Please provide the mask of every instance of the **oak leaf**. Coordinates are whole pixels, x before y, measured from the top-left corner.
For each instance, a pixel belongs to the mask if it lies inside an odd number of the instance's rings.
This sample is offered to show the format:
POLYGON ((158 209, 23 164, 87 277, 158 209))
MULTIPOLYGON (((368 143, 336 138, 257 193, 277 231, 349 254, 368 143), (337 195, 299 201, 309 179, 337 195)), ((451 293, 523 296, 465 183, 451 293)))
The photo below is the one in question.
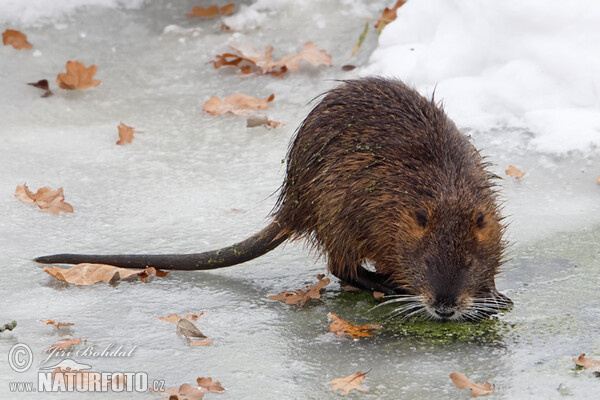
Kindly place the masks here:
POLYGON ((123 145, 127 143, 131 143, 134 138, 134 133, 142 133, 141 131, 137 131, 132 127, 128 126, 121 122, 120 121, 120 125, 118 126, 118 130, 119 140, 115 143, 118 145, 123 145))
POLYGON ((66 64, 67 73, 59 73, 57 77, 56 81, 61 89, 69 90, 84 89, 97 86, 102 82, 99 80, 94 80, 93 77, 97 72, 97 68, 96 64, 86 68, 84 64, 78 61, 68 61, 66 64))
POLYGON ((176 314, 170 314, 169 316, 165 317, 161 317, 157 318, 158 320, 166 322, 177 323, 180 319, 195 320, 199 318, 199 316, 203 315, 203 312, 198 315, 194 314, 187 314, 183 317, 181 317, 176 314))
POLYGON ((233 47, 234 53, 226 53, 217 55, 213 63, 215 69, 225 66, 231 66, 239 69, 242 73, 247 74, 253 71, 264 74, 271 74, 275 76, 280 77, 288 71, 298 71, 300 68, 300 62, 305 61, 314 66, 328 66, 332 65, 332 57, 324 50, 319 50, 317 46, 311 42, 307 42, 303 46, 301 51, 295 54, 285 56, 274 62, 272 58, 273 47, 269 46, 260 51, 252 49, 244 49, 233 47))
POLYGON ((27 41, 27 36, 23 33, 17 30, 8 29, 2 34, 2 38, 4 46, 10 45, 19 50, 24 49, 29 49, 33 47, 33 45, 27 41))
POLYGON ((75 323, 61 322, 57 322, 53 320, 47 319, 45 320, 41 320, 39 321, 47 325, 54 325, 59 331, 61 326, 73 326, 74 324, 75 323))
POLYGON ((204 18, 213 18, 217 16, 225 16, 230 15, 234 12, 235 4, 231 3, 221 7, 216 5, 212 5, 206 8, 199 6, 193 7, 193 12, 185 15, 189 18, 199 17, 204 18))
POLYGON ((274 300, 285 301, 286 304, 291 305, 295 305, 304 306, 308 300, 313 299, 320 299, 320 290, 324 287, 328 285, 330 281, 329 278, 324 278, 324 275, 319 275, 316 277, 320 280, 313 285, 306 286, 306 289, 300 289, 292 291, 284 291, 277 295, 273 295, 268 297, 270 300, 274 300))
POLYGON ((74 212, 72 205, 68 203, 64 202, 64 196, 62 187, 56 190, 53 190, 49 187, 42 187, 35 193, 31 192, 27 186, 28 185, 20 185, 16 188, 14 196, 21 201, 27 203, 35 203, 43 212, 49 212, 54 215, 58 215, 59 212, 70 213, 74 212))
POLYGON ((357 326, 350 322, 344 320, 339 317, 334 313, 329 313, 327 317, 331 320, 331 324, 329 327, 329 331, 333 333, 337 336, 343 336, 345 335, 350 336, 355 339, 358 339, 362 337, 369 337, 373 336, 368 332, 371 330, 381 329, 381 326, 374 324, 357 326))
POLYGON ((583 353, 577 358, 573 358, 573 362, 577 365, 584 367, 587 370, 591 370, 589 371, 600 373, 600 361, 593 360, 592 358, 587 358, 585 357, 585 353, 583 353))
POLYGON ((49 97, 53 95, 53 92, 49 89, 49 85, 48 80, 44 79, 42 79, 37 82, 33 83, 28 83, 28 85, 41 89, 45 91, 41 96, 43 98, 49 97))
POLYGON ((56 343, 52 344, 49 348, 46 349, 46 352, 52 352, 50 351, 57 349, 55 350, 65 351, 69 349, 70 347, 81 343, 83 339, 64 339, 60 340, 56 343))
POLYGON ((471 390, 472 396, 475 397, 492 393, 494 390, 491 383, 487 382, 483 383, 476 383, 467 378, 465 375, 459 372, 454 372, 450 374, 450 378, 458 389, 466 389, 471 390))
POLYGON ((301 51, 295 54, 284 57, 268 66, 268 72, 280 70, 285 68, 290 71, 298 71, 300 68, 300 62, 305 61, 314 66, 321 66, 319 65, 330 66, 332 63, 332 57, 324 50, 319 50, 315 44, 311 42, 307 42, 303 46, 301 51))
POLYGON ((159 276, 165 276, 169 273, 151 268, 147 268, 143 270, 137 269, 127 269, 104 264, 82 263, 70 268, 62 268, 54 266, 50 267, 43 267, 44 271, 60 281, 81 286, 87 286, 102 281, 109 283, 120 279, 122 280, 136 276, 140 278, 145 282, 148 276, 152 275, 159 276))
POLYGON ((509 165, 505 172, 508 176, 514 177, 515 179, 519 179, 523 177, 526 173, 524 172, 512 165, 509 165))
POLYGON ((366 392, 368 390, 362 386, 361 387, 361 383, 366 377, 366 373, 361 373, 359 370, 357 373, 341 378, 337 378, 330 381, 327 385, 333 385, 331 389, 335 392, 342 389, 342 395, 347 395, 350 391, 355 390, 366 392))
POLYGON ((397 16, 397 9, 404 5, 406 2, 406 0, 398 0, 394 6, 390 9, 386 7, 383 12, 382 15, 374 27, 378 29, 379 34, 384 29, 386 25, 395 20, 397 16))
POLYGON ((208 391, 201 387, 195 387, 189 384, 182 384, 181 386, 168 389, 161 393, 168 396, 160 400, 166 399, 171 400, 201 400, 208 391))
POLYGON ((230 113, 238 115, 249 115, 255 110, 266 110, 269 106, 269 102, 273 101, 275 95, 273 94, 266 98, 257 98, 243 94, 232 94, 221 100, 218 96, 213 96, 203 104, 203 111, 210 113, 212 115, 221 115, 226 113, 230 113))
POLYGON ((221 385, 219 381, 213 381, 212 378, 208 377, 199 377, 201 378, 197 378, 197 382, 198 386, 203 388, 210 392, 223 393, 226 391, 221 385))

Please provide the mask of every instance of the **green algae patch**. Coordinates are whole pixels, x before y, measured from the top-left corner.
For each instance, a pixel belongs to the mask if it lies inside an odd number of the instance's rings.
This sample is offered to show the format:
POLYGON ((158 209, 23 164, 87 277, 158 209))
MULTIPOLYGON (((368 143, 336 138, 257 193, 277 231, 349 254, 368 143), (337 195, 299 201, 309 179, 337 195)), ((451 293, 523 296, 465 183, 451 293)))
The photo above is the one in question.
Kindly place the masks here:
POLYGON ((427 320, 417 318, 406 320, 401 317, 388 318, 394 306, 374 308, 381 303, 373 298, 373 294, 367 291, 353 292, 342 292, 334 294, 330 293, 328 301, 334 303, 331 309, 351 320, 378 324, 382 325, 382 329, 378 332, 378 337, 386 341, 399 341, 405 343, 416 343, 429 345, 448 344, 460 342, 465 343, 480 343, 484 344, 503 343, 506 336, 511 337, 510 332, 514 332, 516 326, 512 324, 493 317, 476 322, 463 322, 427 320))
POLYGON ((392 338, 397 339, 404 339, 415 340, 432 344, 443 344, 457 342, 482 343, 487 343, 502 342, 505 334, 511 329, 510 325, 495 318, 474 322, 456 322, 452 321, 444 322, 439 321, 411 320, 408 321, 397 318, 384 321, 382 332, 392 338))

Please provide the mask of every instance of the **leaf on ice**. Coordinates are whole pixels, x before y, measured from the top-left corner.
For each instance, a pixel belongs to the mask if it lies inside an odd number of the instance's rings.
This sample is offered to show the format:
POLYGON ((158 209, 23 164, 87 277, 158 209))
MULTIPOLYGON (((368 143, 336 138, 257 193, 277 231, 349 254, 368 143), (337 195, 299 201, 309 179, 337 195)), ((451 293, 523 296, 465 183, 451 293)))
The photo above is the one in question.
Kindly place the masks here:
POLYGON ((330 381, 327 385, 333 385, 331 389, 335 392, 341 390, 343 396, 347 395, 350 391, 355 390, 366 392, 368 390, 362 386, 361 383, 366 377, 366 373, 361 373, 359 370, 357 373, 341 378, 337 378, 330 381))
POLYGON ((73 213, 74 211, 71 204, 64 202, 64 196, 62 187, 56 190, 53 190, 49 187, 42 187, 35 193, 31 192, 27 186, 28 185, 20 185, 16 188, 14 196, 21 201, 27 203, 35 203, 43 212, 49 212, 54 215, 58 215, 60 212, 69 213, 73 213))
POLYGON ((128 126, 121 122, 119 126, 118 125, 118 130, 119 140, 115 143, 118 145, 123 145, 127 143, 131 143, 134 138, 134 133, 142 133, 141 131, 137 131, 132 127, 128 126))
POLYGON ((593 360, 592 358, 587 358, 585 357, 585 353, 583 353, 577 358, 573 358, 573 362, 577 365, 584 367, 587 370, 591 370, 589 371, 600 373, 600 361, 593 360))
POLYGON ((212 115, 220 115, 228 113, 239 115, 248 115, 257 110, 266 110, 269 106, 269 102, 273 101, 275 95, 273 94, 266 98, 257 98, 243 94, 232 94, 221 100, 218 96, 213 96, 203 104, 203 111, 210 113, 212 115))
POLYGON ((83 339, 62 339, 52 345, 48 348, 47 347, 46 352, 50 352, 53 350, 67 351, 70 347, 81 343, 83 339))
POLYGON ((99 80, 94 80, 93 77, 97 72, 97 68, 96 64, 86 68, 84 64, 78 61, 68 61, 66 64, 67 73, 59 73, 57 77, 56 81, 61 89, 69 90, 84 89, 97 86, 102 82, 99 80))
POLYGON ((189 384, 183 384, 178 387, 170 388, 161 393, 168 396, 160 400, 201 400, 208 391, 201 387, 196 387, 189 384))
POLYGON ((291 305, 295 305, 304 306, 308 300, 313 299, 320 299, 320 290, 329 284, 330 280, 323 275, 319 275, 316 277, 320 280, 313 285, 306 286, 306 289, 300 289, 292 291, 284 291, 277 295, 273 295, 268 297, 270 300, 274 300, 285 301, 286 304, 291 305))
POLYGON ((406 3, 406 0, 398 0, 394 6, 390 9, 386 7, 383 12, 382 15, 374 27, 381 33, 385 26, 396 19, 397 15, 397 10, 406 3))
POLYGON ((183 317, 181 317, 176 314, 170 314, 169 316, 165 317, 161 317, 157 318, 158 320, 166 322, 177 323, 180 319, 195 320, 199 318, 199 316, 203 315, 203 313, 198 314, 200 315, 192 314, 187 314, 183 317))
POLYGON ((475 397, 492 393, 494 390, 491 383, 487 382, 483 383, 476 383, 467 378, 465 375, 459 372, 454 372, 450 374, 450 378, 458 389, 471 390, 472 396, 475 397))
POLYGON ((221 385, 219 381, 213 381, 212 378, 208 377, 199 377, 201 378, 197 378, 197 382, 198 386, 203 388, 210 392, 223 393, 226 391, 221 385))
POLYGON ((61 327, 62 326, 70 326, 74 325, 74 323, 62 322, 57 322, 53 320, 48 319, 44 320, 41 320, 39 321, 47 325, 54 325, 59 331, 61 327))
POLYGON ((143 270, 139 269, 127 269, 104 264, 82 263, 70 268, 50 267, 43 267, 44 271, 60 281, 81 286, 88 286, 102 281, 108 283, 135 277, 139 277, 142 281, 146 282, 148 276, 165 276, 169 273, 149 267, 143 270))
POLYGON ((274 128, 281 125, 285 125, 283 123, 271 120, 269 120, 267 115, 258 113, 253 113, 248 116, 247 121, 247 127, 265 126, 268 128, 274 128))
POLYGON ((275 76, 280 77, 288 71, 299 71, 302 60, 314 66, 332 66, 332 57, 324 50, 319 50, 317 46, 312 42, 308 42, 303 45, 302 50, 295 54, 285 56, 274 62, 272 58, 273 47, 269 46, 260 51, 252 49, 244 49, 232 47, 234 52, 217 55, 213 63, 215 69, 225 66, 231 66, 239 69, 242 73, 246 74, 254 72, 261 74, 271 74, 275 76))
POLYGON ((193 18, 197 17, 204 18, 213 18, 217 16, 225 16, 230 15, 234 12, 235 4, 231 3, 221 7, 216 5, 212 5, 206 8, 199 6, 193 7, 192 13, 185 14, 189 18, 193 18))
POLYGON ((334 313, 329 313, 327 317, 331 320, 331 324, 329 327, 329 331, 333 333, 337 336, 342 336, 346 335, 356 339, 363 337, 369 337, 373 336, 368 331, 379 329, 382 327, 376 324, 364 325, 358 326, 351 322, 346 321, 339 317, 334 313))
POLYGON ((515 179, 519 179, 523 177, 526 173, 524 172, 512 165, 509 165, 505 172, 508 176, 514 177, 515 179))
POLYGON ((33 47, 33 45, 27 41, 27 36, 23 33, 17 30, 6 29, 2 36, 3 44, 6 46, 10 45, 19 50, 24 49, 29 49, 33 47))
POLYGON ((212 344, 211 339, 207 338, 193 323, 186 319, 180 319, 177 323, 176 331, 178 335, 185 336, 191 346, 207 346, 212 344))
POLYGON ((37 82, 33 83, 28 83, 28 85, 41 89, 45 91, 41 96, 43 98, 49 97, 53 95, 53 92, 49 89, 49 85, 48 80, 44 79, 42 79, 37 82))

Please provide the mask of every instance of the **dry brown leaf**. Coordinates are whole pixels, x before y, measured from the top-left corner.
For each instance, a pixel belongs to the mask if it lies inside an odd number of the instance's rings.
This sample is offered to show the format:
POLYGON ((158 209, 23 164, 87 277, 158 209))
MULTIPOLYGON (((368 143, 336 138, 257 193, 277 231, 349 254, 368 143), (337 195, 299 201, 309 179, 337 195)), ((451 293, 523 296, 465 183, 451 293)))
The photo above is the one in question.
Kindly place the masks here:
POLYGON ((153 267, 147 267, 139 273, 140 280, 145 283, 149 281, 150 276, 163 277, 170 275, 170 271, 165 271, 159 270, 153 267))
POLYGON ((3 43, 5 46, 10 45, 19 50, 24 49, 29 49, 33 47, 33 45, 27 41, 27 36, 23 33, 17 30, 7 29, 2 35, 3 43))
POLYGON ((45 91, 41 96, 43 98, 49 97, 53 95, 53 92, 49 89, 49 85, 48 80, 44 79, 42 79, 37 82, 33 83, 28 83, 28 85, 41 89, 45 91))
POLYGON ((172 388, 166 390, 161 394, 165 394, 168 396, 160 400, 162 400, 199 400, 203 398, 208 391, 201 387, 195 387, 189 384, 182 384, 181 386, 172 388))
POLYGON ((212 378, 208 377, 199 377, 201 378, 197 378, 197 382, 198 386, 203 388, 211 392, 222 393, 226 392, 225 391, 225 390, 221 385, 219 381, 213 381, 212 378))
POLYGON ((97 71, 97 65, 91 65, 90 67, 86 68, 84 64, 78 61, 68 61, 66 64, 67 73, 59 73, 57 77, 56 81, 61 89, 69 90, 84 89, 98 86, 102 81, 92 79, 97 71))
POLYGON ((193 7, 193 12, 185 15, 189 18, 199 17, 204 18, 213 18, 217 16, 225 16, 230 15, 234 12, 235 4, 231 3, 221 7, 216 5, 212 5, 206 8, 199 6, 193 7))
POLYGON ((64 351, 68 350, 71 346, 79 344, 82 342, 82 339, 63 339, 53 344, 50 347, 46 349, 46 352, 51 352, 51 351, 56 349, 57 350, 64 351))
POLYGON ((573 362, 577 365, 584 367, 587 370, 600 373, 600 361, 593 360, 592 358, 587 358, 585 357, 585 353, 583 353, 577 358, 573 358, 573 362))
POLYGON ((284 291, 277 295, 273 295, 268 297, 270 300, 274 300, 285 301, 286 304, 291 305, 295 305, 304 306, 308 300, 313 299, 320 299, 320 290, 324 287, 328 285, 330 281, 329 278, 324 278, 324 275, 319 275, 316 277, 320 280, 316 284, 307 286, 305 290, 301 289, 293 291, 284 291))
POLYGON ((342 389, 342 395, 347 395, 350 391, 355 390, 366 392, 368 390, 362 386, 361 387, 361 383, 366 377, 366 373, 361 373, 359 370, 357 373, 341 378, 337 378, 330 381, 327 385, 333 385, 331 389, 335 392, 342 389))
POLYGON ((221 115, 226 113, 230 113, 238 115, 246 115, 250 114, 255 110, 266 110, 269 106, 269 102, 273 101, 275 95, 273 94, 266 98, 256 98, 243 94, 233 94, 228 96, 223 100, 216 96, 212 96, 203 106, 203 111, 210 113, 212 115, 221 115))
POLYGON ((523 177, 526 173, 524 172, 512 165, 509 165, 505 172, 508 176, 514 177, 515 179, 519 179, 523 177))
POLYGON ((180 319, 195 320, 199 318, 199 316, 203 315, 203 312, 198 315, 194 314, 187 314, 183 317, 181 317, 176 314, 170 314, 169 316, 165 317, 160 317, 156 319, 158 320, 166 322, 177 323, 180 319))
POLYGON ((247 119, 247 127, 252 127, 265 126, 268 128, 274 128, 281 125, 285 125, 280 122, 269 120, 267 115, 263 114, 256 113, 252 113, 247 119))
POLYGON ((494 390, 491 383, 487 382, 483 383, 476 383, 467 378, 465 375, 459 372, 454 372, 450 374, 450 378, 458 389, 466 389, 471 390, 473 397, 477 397, 481 395, 491 394, 494 390))
POLYGON ((143 278, 149 275, 164 276, 169 273, 151 268, 147 268, 143 270, 137 269, 127 269, 104 264, 82 263, 70 268, 62 268, 54 266, 50 267, 43 267, 44 271, 60 281, 82 286, 87 286, 102 281, 109 283, 118 280, 123 280, 135 276, 143 278))
POLYGON ((41 320, 39 321, 47 325, 54 325, 59 331, 61 326, 72 326, 75 324, 73 323, 61 322, 57 322, 53 320, 48 319, 46 320, 41 320))
POLYGON ((192 346, 208 346, 212 344, 212 340, 209 338, 202 339, 198 340, 192 339, 188 337, 186 337, 191 347, 192 346))
POLYGON ((314 66, 321 66, 319 65, 330 66, 332 63, 332 57, 324 50, 319 50, 315 44, 311 42, 307 42, 303 46, 301 51, 295 54, 283 57, 282 59, 271 64, 268 68, 268 72, 274 71, 285 68, 290 71, 298 71, 300 68, 300 62, 305 61, 314 66))
POLYGON ((68 203, 64 202, 64 196, 62 187, 54 191, 49 187, 42 187, 35 193, 31 192, 26 185, 20 185, 16 188, 14 196, 21 201, 27 203, 34 203, 43 211, 52 213, 53 215, 57 215, 61 212, 70 213, 74 212, 72 205, 68 203))
POLYGON ((177 322, 176 333, 185 337, 188 341, 191 346, 207 346, 212 344, 211 339, 207 338, 193 323, 186 319, 181 319, 177 322), (196 340, 191 338, 202 339, 200 340, 196 340))
POLYGON ((386 7, 383 12, 382 15, 374 27, 380 32, 382 31, 385 26, 396 19, 397 15, 397 9, 404 5, 406 2, 406 0, 398 0, 394 6, 390 9, 386 7))
POLYGON ((137 131, 132 127, 128 126, 121 122, 120 121, 120 125, 118 127, 118 134, 120 139, 115 143, 118 145, 123 145, 127 143, 131 143, 134 138, 134 133, 142 133, 141 131, 137 131))
POLYGON ((369 337, 373 336, 367 331, 379 329, 382 327, 379 325, 373 324, 367 325, 357 326, 350 322, 344 320, 339 317, 334 313, 329 313, 328 318, 332 321, 329 327, 329 331, 334 333, 337 336, 342 336, 346 335, 350 336, 355 339, 359 339, 361 337, 369 337))
POLYGON ((298 71, 300 68, 300 62, 305 61, 314 66, 324 65, 328 66, 332 65, 332 57, 324 50, 319 50, 315 44, 311 42, 307 42, 303 46, 301 51, 295 54, 285 56, 275 62, 272 59, 273 46, 267 47, 261 51, 257 51, 252 49, 242 49, 231 47, 237 53, 225 53, 217 56, 213 63, 215 69, 225 66, 232 66, 238 68, 242 73, 247 74, 253 71, 264 74, 271 74, 275 76, 280 77, 288 71, 298 71), (242 65, 244 61, 248 65, 242 65))

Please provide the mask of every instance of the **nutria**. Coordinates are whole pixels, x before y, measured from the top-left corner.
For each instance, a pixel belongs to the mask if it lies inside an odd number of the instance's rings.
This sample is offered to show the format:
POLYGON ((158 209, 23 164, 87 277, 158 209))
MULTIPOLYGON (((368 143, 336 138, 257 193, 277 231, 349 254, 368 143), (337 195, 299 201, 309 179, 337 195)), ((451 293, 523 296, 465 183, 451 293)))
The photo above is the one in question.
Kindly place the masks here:
POLYGON ((153 267, 180 270, 206 270, 234 265, 257 257, 273 249, 287 239, 306 238, 317 249, 328 256, 328 270, 342 280, 364 289, 381 291, 392 296, 391 302, 401 302, 397 313, 405 315, 422 314, 436 319, 477 320, 509 307, 513 303, 495 289, 495 277, 503 261, 504 244, 503 237, 504 228, 493 181, 495 176, 486 170, 488 165, 470 142, 432 99, 426 99, 415 90, 397 80, 371 77, 343 82, 340 86, 328 92, 298 128, 287 155, 287 175, 272 215, 273 222, 257 234, 242 242, 216 251, 183 255, 84 255, 62 254, 37 258, 39 263, 71 263, 94 262, 132 268, 153 267), (375 272, 362 267, 369 261, 375 272))

